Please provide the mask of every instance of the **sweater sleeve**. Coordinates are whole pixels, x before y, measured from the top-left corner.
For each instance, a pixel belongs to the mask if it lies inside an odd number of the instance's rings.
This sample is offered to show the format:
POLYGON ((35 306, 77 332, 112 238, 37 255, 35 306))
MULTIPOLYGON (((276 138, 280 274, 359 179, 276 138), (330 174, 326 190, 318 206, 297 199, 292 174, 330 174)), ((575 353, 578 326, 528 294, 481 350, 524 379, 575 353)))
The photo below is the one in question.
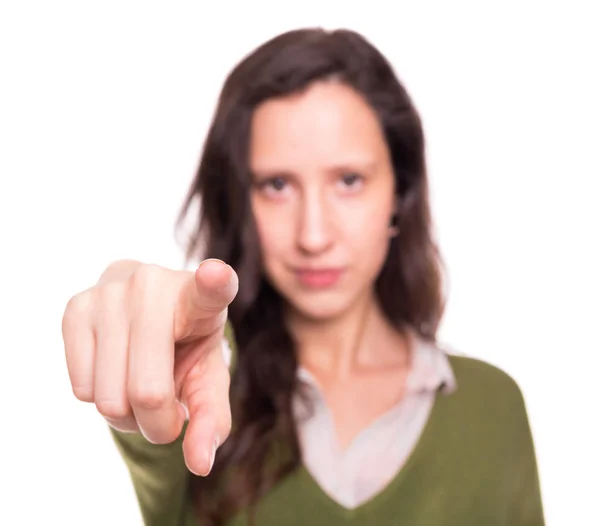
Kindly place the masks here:
POLYGON ((183 522, 187 503, 189 479, 191 475, 185 464, 182 448, 182 443, 186 427, 185 425, 181 435, 176 441, 169 444, 158 445, 148 442, 142 435, 133 433, 125 433, 109 428, 119 451, 129 471, 145 526, 180 526, 183 522))
POLYGON ((525 405, 522 395, 519 390, 519 407, 515 415, 517 422, 514 448, 515 458, 515 464, 513 484, 513 504, 511 525, 520 526, 544 526, 545 522, 542 503, 538 470, 534 443, 525 405))
MULTIPOLYGON (((118 449, 128 469, 137 497, 141 513, 146 526, 178 526, 184 523, 187 511, 189 482, 192 475, 186 467, 182 446, 187 426, 187 421, 178 439, 169 444, 159 445, 150 443, 140 434, 119 432, 113 428, 109 428, 118 449)), ((235 363, 236 346, 232 325, 228 322, 225 327, 224 353, 226 361, 231 371, 235 363)))

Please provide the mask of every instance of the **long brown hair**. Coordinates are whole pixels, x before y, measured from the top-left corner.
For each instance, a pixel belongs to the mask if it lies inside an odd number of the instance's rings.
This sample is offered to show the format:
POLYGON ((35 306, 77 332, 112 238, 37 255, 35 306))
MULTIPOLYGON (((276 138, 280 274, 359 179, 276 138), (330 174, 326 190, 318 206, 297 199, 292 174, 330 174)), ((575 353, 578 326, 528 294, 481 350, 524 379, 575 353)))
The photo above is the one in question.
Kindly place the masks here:
POLYGON ((409 96, 384 56, 362 36, 350 30, 301 29, 284 33, 263 44, 239 63, 226 79, 205 143, 198 170, 182 209, 179 225, 193 209, 198 221, 187 244, 186 256, 189 260, 209 257, 222 259, 231 265, 239 275, 239 293, 228 311, 237 345, 236 363, 231 382, 231 403, 234 428, 229 438, 219 450, 212 474, 205 479, 193 478, 192 489, 202 524, 220 525, 243 508, 252 508, 259 498, 279 480, 297 468, 301 460, 292 408, 292 398, 298 388, 296 347, 284 321, 281 296, 269 284, 263 274, 258 236, 250 209, 250 180, 248 150, 251 119, 256 106, 265 100, 300 92, 316 81, 334 78, 352 87, 364 96, 378 116, 390 150, 396 179, 399 234, 391 241, 389 253, 375 285, 382 309, 392 323, 401 330, 409 328, 425 339, 434 340, 443 309, 440 259, 431 231, 423 132, 420 118, 409 96), (199 215, 194 205, 200 203, 199 215))

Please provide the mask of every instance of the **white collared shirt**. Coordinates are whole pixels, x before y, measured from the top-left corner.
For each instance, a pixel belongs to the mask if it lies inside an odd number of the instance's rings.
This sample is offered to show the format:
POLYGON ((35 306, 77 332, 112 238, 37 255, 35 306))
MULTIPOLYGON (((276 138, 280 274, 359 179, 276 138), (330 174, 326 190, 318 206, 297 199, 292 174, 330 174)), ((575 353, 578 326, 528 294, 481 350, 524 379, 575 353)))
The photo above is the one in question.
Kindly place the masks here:
MULTIPOLYGON (((316 379, 303 366, 298 369, 298 376, 307 387, 310 400, 310 412, 308 418, 305 400, 298 395, 293 400, 303 464, 314 479, 329 496, 341 505, 350 509, 360 506, 385 488, 402 468, 418 441, 427 421, 438 391, 448 394, 456 389, 456 381, 446 353, 434 344, 412 337, 411 342, 411 366, 404 395, 397 404, 361 431, 344 450, 340 450, 336 437, 333 419, 316 379)), ((225 353, 229 362, 231 352, 227 346, 225 353)))

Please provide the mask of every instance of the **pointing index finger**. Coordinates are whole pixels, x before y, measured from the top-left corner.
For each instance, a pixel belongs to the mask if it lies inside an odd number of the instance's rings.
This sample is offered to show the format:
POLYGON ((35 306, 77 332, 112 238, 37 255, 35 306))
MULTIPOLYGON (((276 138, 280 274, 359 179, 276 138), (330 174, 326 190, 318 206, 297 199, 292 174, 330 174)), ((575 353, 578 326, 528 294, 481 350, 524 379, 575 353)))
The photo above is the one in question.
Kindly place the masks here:
POLYGON ((234 270, 222 261, 215 259, 209 259, 202 262, 191 278, 187 280, 182 289, 178 306, 175 316, 175 337, 177 341, 191 335, 206 336, 211 329, 206 327, 205 334, 196 334, 196 330, 204 324, 197 322, 208 321, 212 318, 216 321, 234 299, 238 289, 238 277, 234 270))

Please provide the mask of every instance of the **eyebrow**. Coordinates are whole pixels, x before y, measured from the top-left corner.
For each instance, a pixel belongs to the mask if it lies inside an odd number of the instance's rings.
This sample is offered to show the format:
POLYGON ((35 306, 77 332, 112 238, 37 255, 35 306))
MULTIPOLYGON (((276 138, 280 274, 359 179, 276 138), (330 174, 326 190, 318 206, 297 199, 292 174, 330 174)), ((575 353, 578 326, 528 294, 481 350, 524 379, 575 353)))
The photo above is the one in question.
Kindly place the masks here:
MULTIPOLYGON (((379 165, 378 161, 371 159, 349 159, 344 162, 340 162, 330 165, 325 168, 326 173, 337 174, 350 171, 357 171, 363 173, 372 173, 376 171, 379 165)), ((249 170, 253 179, 257 179, 275 177, 284 177, 295 178, 295 172, 286 168, 279 168, 273 167, 269 168, 265 167, 257 170, 249 170)))
POLYGON ((361 172, 365 172, 369 173, 374 172, 378 168, 379 164, 376 160, 370 159, 349 159, 348 161, 341 163, 337 163, 328 167, 326 171, 330 173, 340 173, 340 172, 356 170, 361 172))

